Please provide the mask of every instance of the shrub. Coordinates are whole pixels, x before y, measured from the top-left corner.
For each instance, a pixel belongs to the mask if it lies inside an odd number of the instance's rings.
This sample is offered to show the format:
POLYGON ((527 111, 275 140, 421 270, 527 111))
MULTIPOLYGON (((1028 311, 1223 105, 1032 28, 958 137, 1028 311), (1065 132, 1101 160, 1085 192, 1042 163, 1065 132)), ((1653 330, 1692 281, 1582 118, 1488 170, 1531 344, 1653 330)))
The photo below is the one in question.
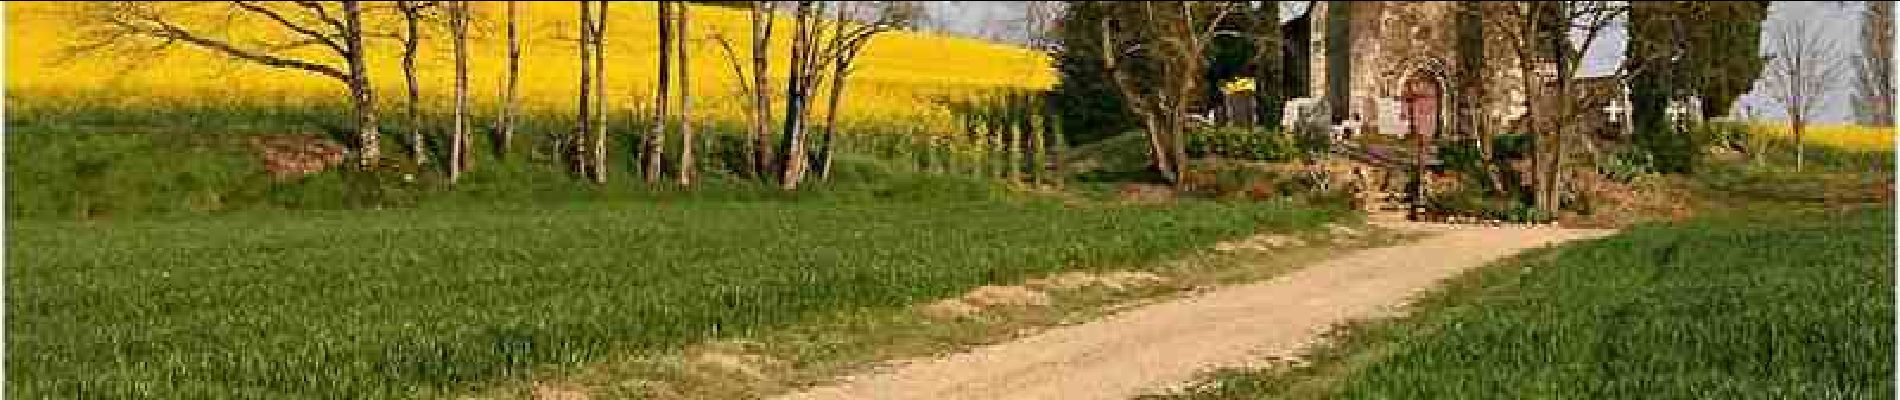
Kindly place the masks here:
POLYGON ((1511 199, 1488 196, 1481 188, 1463 188, 1463 189, 1429 194, 1425 203, 1426 209, 1438 214, 1477 217, 1492 220, 1512 222, 1526 222, 1539 223, 1551 221, 1555 218, 1554 214, 1540 210, 1525 203, 1511 199))
POLYGON ((1653 155, 1640 149, 1634 148, 1627 148, 1606 158, 1599 166, 1599 171, 1604 175, 1617 182, 1628 183, 1640 176, 1655 172, 1655 159, 1653 155))
POLYGON ((1487 171, 1482 155, 1482 150, 1475 139, 1461 139, 1439 143, 1439 156, 1444 164, 1444 169, 1448 172, 1457 174, 1467 186, 1476 187, 1492 187, 1491 176, 1487 171))
POLYGON ((1198 158, 1211 157, 1230 159, 1258 161, 1283 161, 1295 159, 1300 152, 1299 145, 1292 136, 1281 132, 1233 127, 1216 127, 1191 131, 1187 135, 1186 147, 1189 156, 1198 158))
POLYGON ((1527 158, 1531 152, 1536 138, 1532 135, 1520 133, 1507 133, 1494 136, 1492 151, 1493 158, 1499 160, 1507 160, 1527 158))

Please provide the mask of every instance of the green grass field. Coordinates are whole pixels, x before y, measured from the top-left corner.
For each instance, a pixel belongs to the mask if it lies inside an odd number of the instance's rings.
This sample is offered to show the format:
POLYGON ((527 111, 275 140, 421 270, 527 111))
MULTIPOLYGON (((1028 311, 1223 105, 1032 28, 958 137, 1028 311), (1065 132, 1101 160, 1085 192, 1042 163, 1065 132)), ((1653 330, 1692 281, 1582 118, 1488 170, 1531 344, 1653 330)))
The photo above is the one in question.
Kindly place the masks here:
POLYGON ((1689 399, 1859 399, 1892 398, 1894 381, 1893 214, 1890 207, 1852 211, 1792 212, 1708 217, 1682 225, 1643 225, 1616 236, 1531 255, 1466 276, 1422 304, 1411 319, 1364 323, 1349 329, 1341 344, 1317 354, 1313 365, 1280 372, 1235 372, 1222 374, 1181 398, 1521 399, 1646 398, 1689 399))
POLYGON ((83 222, 10 220, 7 238, 7 395, 17 398, 400 398, 441 395, 544 366, 579 365, 633 352, 671 348, 712 338, 735 337, 834 313, 896 308, 991 283, 1062 270, 1127 267, 1256 230, 1313 227, 1333 216, 1302 207, 1191 202, 1167 208, 992 202, 710 201, 619 201, 521 207, 449 207, 376 211, 279 211, 83 222))

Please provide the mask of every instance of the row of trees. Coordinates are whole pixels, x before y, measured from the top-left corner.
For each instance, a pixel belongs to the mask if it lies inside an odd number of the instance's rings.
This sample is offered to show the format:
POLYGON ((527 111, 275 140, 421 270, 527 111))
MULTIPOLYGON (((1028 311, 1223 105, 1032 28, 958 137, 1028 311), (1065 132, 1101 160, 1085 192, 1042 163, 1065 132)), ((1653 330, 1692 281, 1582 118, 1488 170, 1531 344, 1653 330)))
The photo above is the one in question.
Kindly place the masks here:
MULTIPOLYGON (((498 157, 507 157, 521 114, 517 104, 522 51, 519 4, 507 0, 502 18, 507 42, 506 55, 476 55, 469 52, 470 26, 483 17, 466 1, 246 1, 177 3, 117 1, 91 3, 85 10, 88 42, 75 50, 160 51, 180 46, 223 55, 235 60, 334 78, 349 91, 354 131, 352 147, 361 167, 373 167, 383 159, 378 103, 367 55, 375 43, 389 39, 400 41, 406 94, 404 116, 410 158, 423 165, 430 159, 416 62, 428 35, 445 30, 451 43, 455 68, 453 112, 446 140, 446 164, 440 168, 452 184, 471 168, 468 155, 472 132, 468 65, 472 56, 504 56, 508 64, 490 140, 498 157), (227 29, 235 20, 266 27, 267 33, 240 33, 227 29)), ((796 189, 810 171, 828 177, 838 115, 855 59, 875 36, 921 17, 922 9, 916 2, 741 1, 751 14, 750 63, 741 60, 726 37, 715 35, 750 101, 747 175, 775 180, 786 189, 796 189), (776 23, 789 13, 791 58, 779 67, 769 60, 776 23), (774 68, 782 68, 785 81, 780 91, 771 83, 774 68), (829 101, 821 120, 813 120, 814 102, 829 101), (807 153, 807 147, 818 147, 816 156, 807 153)), ((680 139, 673 175, 679 185, 694 184, 699 140, 692 119, 690 44, 709 35, 693 31, 687 1, 659 1, 656 5, 659 48, 656 89, 652 101, 652 130, 639 140, 641 173, 647 183, 659 183, 664 173, 668 136, 680 139)), ((606 59, 609 1, 577 1, 579 16, 576 48, 581 62, 574 130, 559 136, 564 160, 574 174, 599 183, 606 183, 610 102, 638 103, 637 99, 613 99, 604 91, 611 74, 606 59)))

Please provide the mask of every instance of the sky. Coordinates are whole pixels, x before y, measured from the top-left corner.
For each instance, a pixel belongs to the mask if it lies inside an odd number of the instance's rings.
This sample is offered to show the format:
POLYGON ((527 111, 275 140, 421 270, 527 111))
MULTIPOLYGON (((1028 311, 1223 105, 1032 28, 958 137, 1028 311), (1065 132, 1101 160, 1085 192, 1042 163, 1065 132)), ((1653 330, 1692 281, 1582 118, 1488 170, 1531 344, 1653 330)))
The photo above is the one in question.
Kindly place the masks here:
MULTIPOLYGON (((1023 35, 1021 2, 926 1, 935 29, 957 34, 1019 42, 1023 35)), ((1826 36, 1835 40, 1843 59, 1858 54, 1858 42, 1861 19, 1862 2, 1810 2, 1778 1, 1771 5, 1769 19, 1764 28, 1762 54, 1775 52, 1767 36, 1774 32, 1776 21, 1788 18, 1814 19, 1828 21, 1820 25, 1826 36)), ((1585 75, 1609 73, 1619 66, 1627 38, 1620 26, 1606 31, 1587 52, 1581 73, 1585 75)), ((1851 122, 1851 69, 1844 68, 1837 87, 1824 100, 1814 119, 1818 122, 1851 122)), ((1755 91, 1743 96, 1735 106, 1738 111, 1745 107, 1752 107, 1765 119, 1786 119, 1786 113, 1775 110, 1773 102, 1761 94, 1758 86, 1755 91)), ((1306 2, 1284 2, 1283 17, 1291 18, 1306 2)))

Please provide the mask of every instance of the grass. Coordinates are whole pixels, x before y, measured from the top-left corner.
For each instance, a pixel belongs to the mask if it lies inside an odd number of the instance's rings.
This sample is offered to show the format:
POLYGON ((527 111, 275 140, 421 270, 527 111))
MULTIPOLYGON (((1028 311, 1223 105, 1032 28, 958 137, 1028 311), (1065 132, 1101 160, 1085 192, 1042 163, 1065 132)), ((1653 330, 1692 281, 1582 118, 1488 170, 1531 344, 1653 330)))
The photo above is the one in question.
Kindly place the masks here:
POLYGON ((791 325, 838 310, 899 307, 960 292, 974 286, 1064 270, 1103 268, 1157 259, 1217 240, 1259 230, 1317 225, 1331 215, 1303 208, 1192 203, 1165 208, 962 202, 877 203, 840 201, 760 202, 731 201, 609 202, 523 207, 469 207, 375 211, 238 212, 216 218, 161 217, 103 222, 15 221, 8 227, 8 396, 22 398, 401 398, 438 395, 549 365, 580 365, 646 349, 661 349, 791 325))
POLYGON ((1161 277, 1159 281, 1119 288, 1100 287, 1066 288, 1038 286, 1024 282, 998 281, 994 285, 1015 285, 1045 292, 1051 300, 1047 306, 1003 306, 987 308, 976 314, 954 317, 932 313, 923 306, 897 312, 838 312, 787 328, 741 338, 703 343, 672 351, 652 352, 567 371, 503 381, 490 388, 475 391, 473 398, 527 398, 538 388, 557 388, 590 394, 594 398, 703 399, 764 398, 881 369, 889 361, 946 356, 977 346, 1005 342, 1052 327, 1095 320, 1134 307, 1189 295, 1211 287, 1267 279, 1352 249, 1383 246, 1414 238, 1411 234, 1369 228, 1363 237, 1342 238, 1317 229, 1283 233, 1306 238, 1308 245, 1267 250, 1197 251, 1155 262, 1117 268, 1119 273, 1138 271, 1161 277), (722 362, 707 362, 709 356, 746 360, 741 368, 722 362))
POLYGON ((814 182, 802 191, 791 193, 734 175, 724 162, 734 152, 714 153, 703 160, 701 185, 688 191, 672 185, 648 186, 640 182, 628 152, 610 155, 610 183, 603 186, 577 180, 545 155, 528 152, 500 161, 486 151, 471 152, 475 169, 453 188, 440 181, 440 173, 422 172, 417 182, 405 182, 397 172, 365 173, 345 168, 288 181, 275 181, 266 175, 258 151, 248 144, 251 133, 218 134, 187 130, 14 130, 6 134, 7 214, 11 218, 86 220, 213 214, 267 210, 329 210, 405 207, 446 208, 491 204, 534 205, 606 200, 678 201, 695 200, 797 200, 938 201, 1000 200, 1014 197, 1006 186, 979 178, 923 173, 907 163, 884 160, 864 154, 839 154, 831 182, 814 182))
POLYGON ((1191 399, 1286 398, 1676 398, 1684 399, 1891 398, 1894 383, 1893 212, 1890 204, 1874 207, 1789 209, 1802 199, 1778 198, 1718 212, 1681 225, 1644 224, 1612 237, 1532 254, 1469 274, 1416 306, 1412 318, 1362 322, 1340 329, 1335 344, 1318 349, 1308 364, 1265 370, 1219 372, 1194 388, 1165 397, 1191 399))

